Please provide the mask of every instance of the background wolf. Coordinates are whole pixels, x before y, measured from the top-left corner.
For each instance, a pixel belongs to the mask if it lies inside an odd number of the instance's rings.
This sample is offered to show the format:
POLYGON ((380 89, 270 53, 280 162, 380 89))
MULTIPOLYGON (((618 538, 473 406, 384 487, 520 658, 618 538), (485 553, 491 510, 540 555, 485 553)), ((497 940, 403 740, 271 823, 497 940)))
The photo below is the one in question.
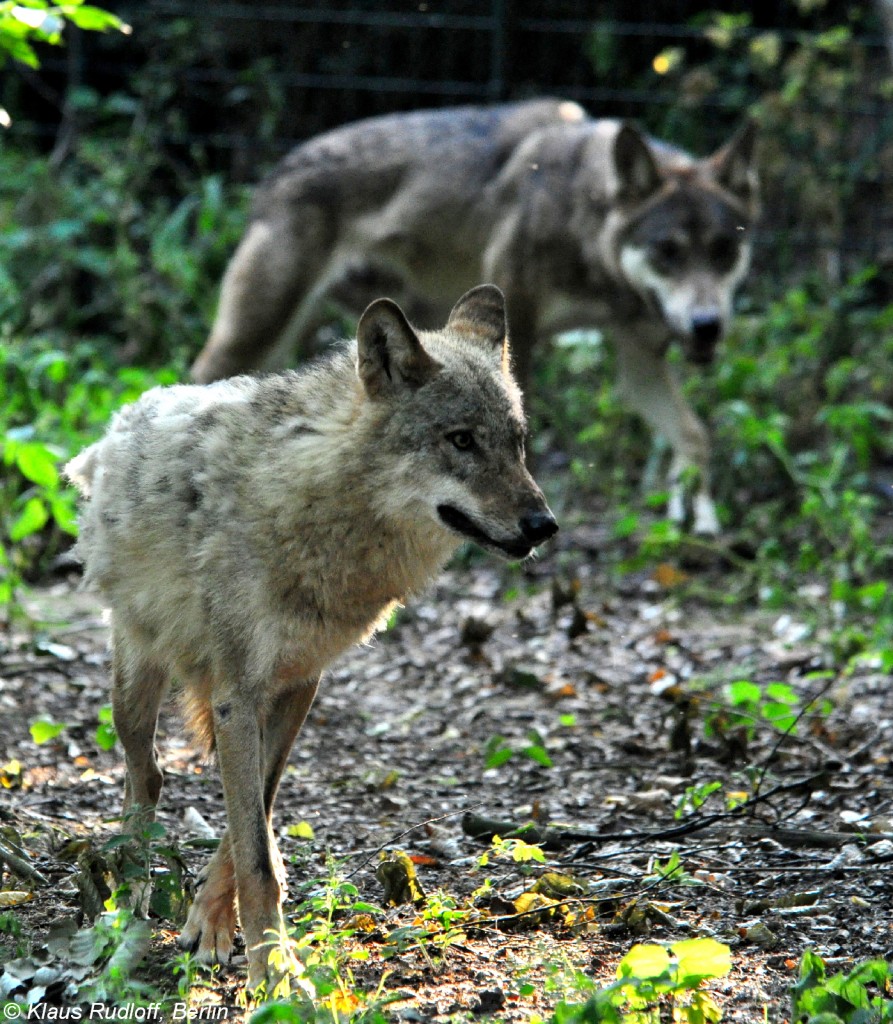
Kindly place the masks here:
POLYGON ((523 558, 558 528, 524 462, 524 424, 520 396, 509 370, 503 297, 495 287, 481 286, 459 300, 442 332, 416 334, 390 300, 374 302, 360 320, 357 344, 304 372, 152 390, 117 415, 105 437, 73 459, 66 471, 86 496, 78 550, 86 565, 86 584, 96 586, 111 608, 114 720, 127 756, 125 810, 155 808, 163 781, 153 745, 159 706, 171 675, 182 680, 193 722, 218 753, 229 825, 189 914, 180 942, 206 962, 230 956, 238 908, 249 954, 249 978, 253 984, 264 978, 266 958, 259 946, 267 929, 279 926, 284 871, 270 827, 273 799, 290 747, 310 707, 321 671, 339 652, 368 636, 394 603, 422 587, 466 536, 506 557, 523 558))
POLYGON ((690 465, 700 471, 700 489, 694 500, 694 529, 713 533, 719 528, 709 492, 709 447, 706 431, 684 399, 663 357, 672 338, 679 338, 693 361, 707 362, 730 317, 733 293, 749 265, 748 235, 757 206, 751 125, 711 158, 698 161, 619 122, 591 119, 574 103, 546 100, 486 108, 471 107, 381 117, 331 131, 297 148, 258 190, 250 225, 225 275, 217 317, 208 343, 193 367, 194 378, 202 383, 259 366, 276 365, 303 346, 331 312, 332 299, 358 311, 369 298, 368 289, 393 294, 398 282, 412 300, 420 322, 442 322, 449 298, 481 279, 494 280, 505 292, 512 321, 515 374, 525 388, 535 338, 568 328, 605 327, 616 346, 621 394, 672 446, 670 515, 680 520, 686 515, 678 478, 690 465))

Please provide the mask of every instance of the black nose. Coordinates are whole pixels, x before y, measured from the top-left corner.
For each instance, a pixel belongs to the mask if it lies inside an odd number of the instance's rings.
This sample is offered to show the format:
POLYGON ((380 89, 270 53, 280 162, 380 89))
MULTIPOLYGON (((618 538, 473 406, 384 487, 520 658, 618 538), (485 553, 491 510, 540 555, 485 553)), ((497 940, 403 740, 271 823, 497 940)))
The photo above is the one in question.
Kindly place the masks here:
POLYGON ((722 326, 719 316, 712 314, 695 314, 692 320, 692 334, 697 345, 706 349, 712 347, 720 338, 722 326))
POLYGON ((525 539, 536 545, 552 537, 558 530, 558 525, 550 511, 536 511, 527 513, 521 517, 519 525, 525 539))

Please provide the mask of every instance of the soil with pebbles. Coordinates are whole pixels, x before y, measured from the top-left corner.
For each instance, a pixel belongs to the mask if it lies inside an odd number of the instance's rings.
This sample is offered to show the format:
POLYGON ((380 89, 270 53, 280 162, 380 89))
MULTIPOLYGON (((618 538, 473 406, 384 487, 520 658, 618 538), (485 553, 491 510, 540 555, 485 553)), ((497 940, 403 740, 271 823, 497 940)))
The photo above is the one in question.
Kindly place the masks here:
MULTIPOLYGON (((415 858, 421 887, 463 900, 491 879, 481 911, 511 918, 514 900, 546 869, 572 875, 593 900, 562 913, 479 924, 446 949, 412 947, 394 956, 387 935, 422 913, 411 905, 389 908, 373 930, 354 939, 366 957, 353 967, 357 985, 398 996, 384 1012, 395 1021, 485 1020, 518 1022, 549 1013, 556 1000, 583 998, 567 981, 579 970, 599 985, 611 982, 620 958, 637 942, 712 936, 732 947, 732 972, 709 986, 729 1022, 786 1021, 800 955, 811 947, 837 972, 871 956, 893 959, 893 707, 889 676, 870 662, 845 672, 830 671, 829 641, 790 614, 724 606, 691 595, 686 574, 667 566, 619 577, 598 557, 616 541, 590 527, 568 528, 541 558, 518 570, 475 555, 458 560, 375 641, 342 657, 329 671, 294 751, 278 797, 276 822, 294 893, 336 859, 367 902, 382 903, 385 894, 376 873, 381 849, 400 848, 415 858), (804 703, 821 693, 829 708, 811 707, 785 738, 763 720, 749 727, 723 713, 714 696, 739 678, 762 686, 785 681, 804 703), (553 824, 543 866, 496 858, 479 867, 487 842, 462 829, 470 814, 503 822, 553 824), (687 791, 717 780, 722 785, 695 813, 675 815, 687 791), (679 856, 682 880, 656 885, 656 868, 679 856), (757 791, 748 812, 727 813, 727 799, 757 791), (313 839, 289 835, 289 825, 310 824, 313 839)), ((40 881, 6 866, 2 888, 33 893, 12 911, 23 931, 0 934, 0 962, 39 953, 60 919, 88 925, 70 839, 98 846, 115 833, 123 783, 121 747, 104 752, 94 741, 98 712, 108 702, 106 632, 94 597, 77 592, 75 576, 48 583, 28 596, 30 611, 51 624, 35 635, 15 629, 0 640, 0 707, 4 788, 0 804, 0 836, 21 846, 40 881), (67 726, 56 738, 36 746, 28 727, 42 716, 67 726)), ((158 742, 166 778, 158 816, 194 875, 209 854, 185 841, 224 829, 222 790, 216 768, 201 757, 172 705, 162 716, 158 742)), ((176 924, 157 919, 140 978, 170 991, 176 924)), ((209 981, 202 998, 237 1020, 244 955, 209 981)), ((723 569, 715 565, 693 570, 701 593, 723 591, 723 569)))

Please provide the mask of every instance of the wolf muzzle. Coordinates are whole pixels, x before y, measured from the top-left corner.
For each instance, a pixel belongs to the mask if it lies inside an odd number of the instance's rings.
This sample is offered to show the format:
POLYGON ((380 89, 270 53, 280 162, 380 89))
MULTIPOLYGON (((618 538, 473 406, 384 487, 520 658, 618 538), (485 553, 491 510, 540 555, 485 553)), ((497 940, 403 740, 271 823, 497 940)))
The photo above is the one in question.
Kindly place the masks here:
POLYGON ((691 333, 688 348, 688 355, 691 362, 700 365, 706 365, 713 361, 715 348, 723 333, 723 327, 721 319, 716 312, 694 313, 691 323, 691 333))
POLYGON ((497 551, 512 558, 527 558, 536 546, 553 536, 558 530, 558 525, 549 509, 537 509, 523 513, 518 520, 519 536, 504 540, 493 537, 479 526, 465 513, 453 506, 442 504, 437 507, 438 514, 443 523, 456 532, 486 548, 497 551))

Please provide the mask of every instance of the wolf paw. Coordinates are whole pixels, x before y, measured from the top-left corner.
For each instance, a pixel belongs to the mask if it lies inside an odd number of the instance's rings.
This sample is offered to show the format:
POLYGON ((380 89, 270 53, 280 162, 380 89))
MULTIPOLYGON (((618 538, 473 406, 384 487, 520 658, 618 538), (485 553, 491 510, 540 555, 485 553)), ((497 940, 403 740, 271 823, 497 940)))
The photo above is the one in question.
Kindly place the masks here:
POLYGON ((227 879, 223 872, 209 874, 198 891, 178 941, 180 947, 194 952, 199 962, 209 964, 229 962, 233 950, 233 940, 237 924, 234 886, 231 878, 227 879))
MULTIPOLYGON (((706 492, 698 492, 691 496, 691 532, 697 536, 708 537, 716 537, 722 532, 713 499, 706 492)), ((681 527, 688 521, 688 512, 685 487, 677 483, 671 485, 666 517, 681 527)))
POLYGON ((693 512, 692 530, 694 534, 704 537, 717 537, 721 532, 720 525, 715 506, 711 498, 707 494, 699 493, 694 496, 692 512, 693 512))

